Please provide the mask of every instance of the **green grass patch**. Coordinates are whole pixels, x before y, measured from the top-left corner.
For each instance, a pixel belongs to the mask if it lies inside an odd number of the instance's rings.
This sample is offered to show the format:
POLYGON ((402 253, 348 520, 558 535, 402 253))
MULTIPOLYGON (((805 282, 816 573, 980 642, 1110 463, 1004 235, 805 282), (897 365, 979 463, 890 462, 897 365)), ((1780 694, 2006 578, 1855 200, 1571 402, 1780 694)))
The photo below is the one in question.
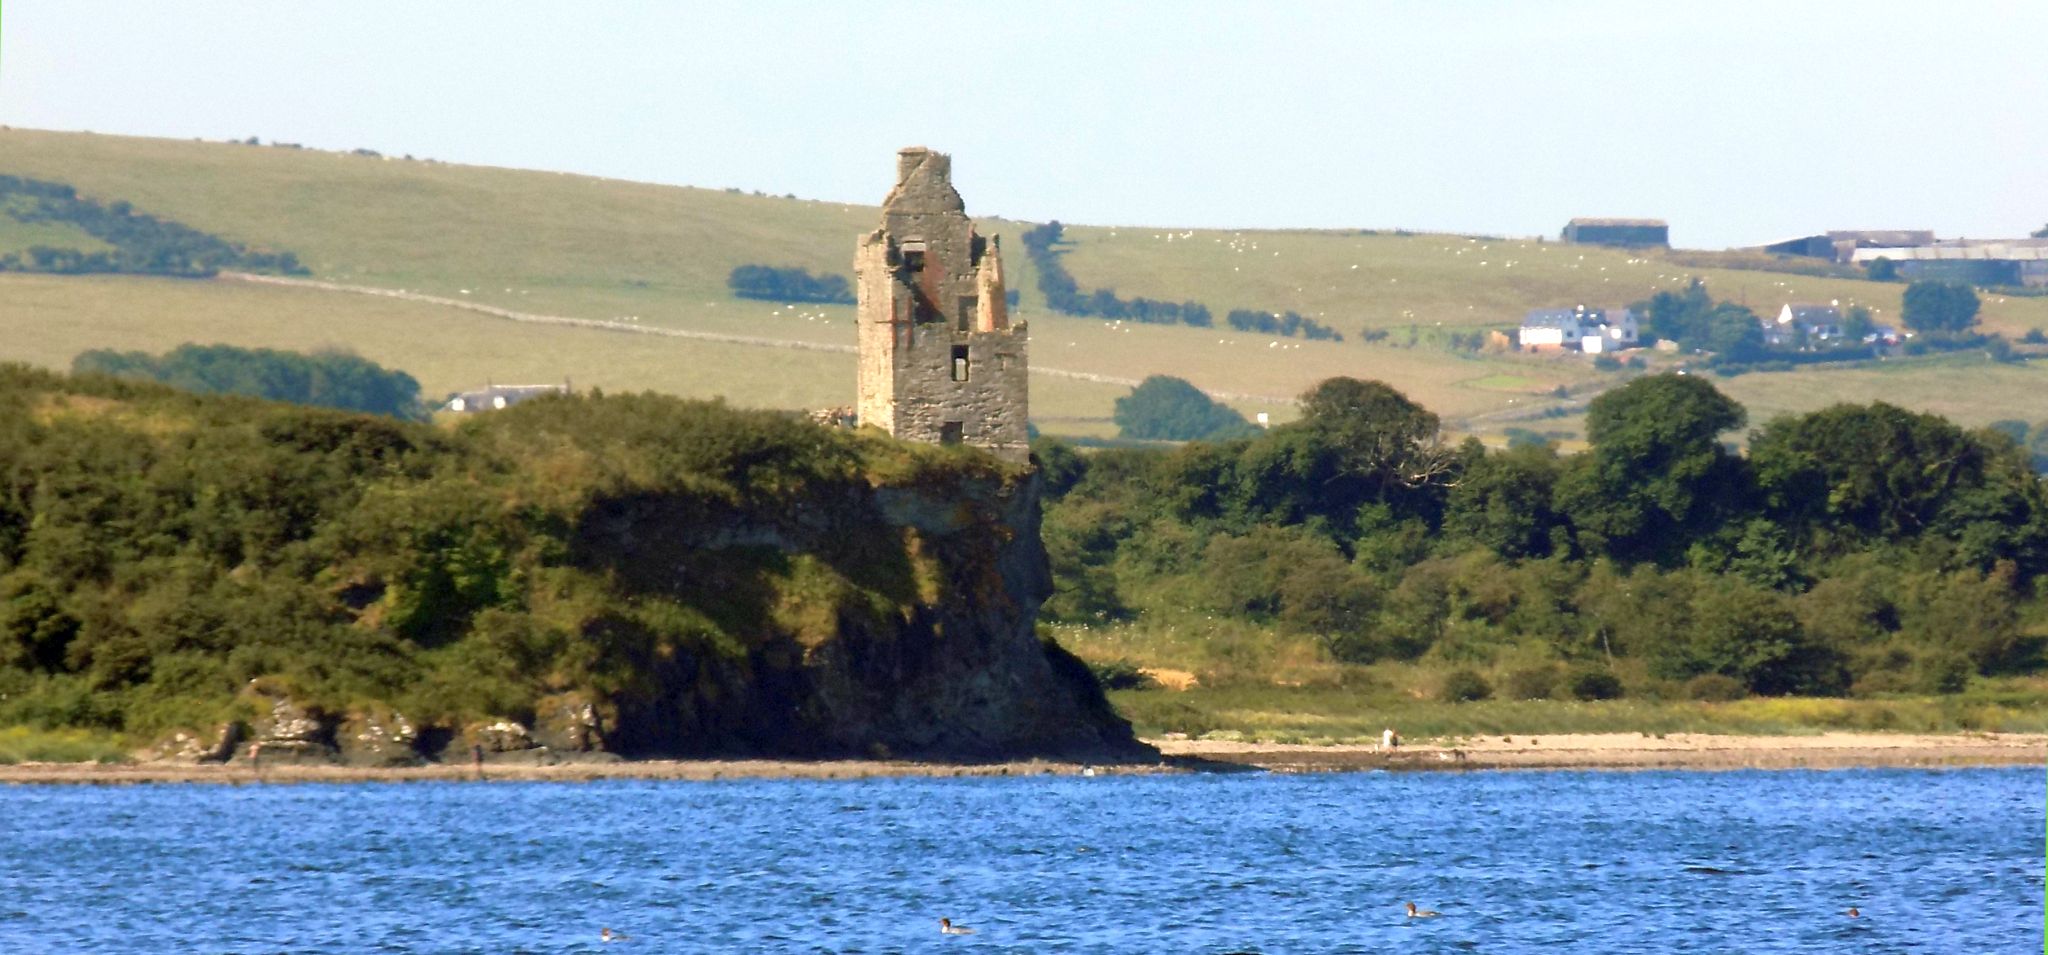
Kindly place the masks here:
POLYGON ((109 733, 74 729, 44 730, 21 726, 0 728, 0 766, 31 762, 78 763, 84 762, 105 763, 127 762, 130 758, 119 737, 109 733))
POLYGON ((1498 735, 1587 734, 1595 733, 1796 735, 1835 731, 1943 733, 1958 732, 2048 732, 2048 710, 2038 698, 2027 702, 1968 696, 1871 699, 1769 698, 1718 703, 1629 699, 1595 702, 1540 700, 1449 703, 1420 700, 1370 685, 1363 687, 1228 686, 1184 691, 1124 690, 1108 694, 1118 710, 1145 737, 1170 733, 1249 740, 1339 743, 1370 742, 1390 725, 1412 740, 1498 735))

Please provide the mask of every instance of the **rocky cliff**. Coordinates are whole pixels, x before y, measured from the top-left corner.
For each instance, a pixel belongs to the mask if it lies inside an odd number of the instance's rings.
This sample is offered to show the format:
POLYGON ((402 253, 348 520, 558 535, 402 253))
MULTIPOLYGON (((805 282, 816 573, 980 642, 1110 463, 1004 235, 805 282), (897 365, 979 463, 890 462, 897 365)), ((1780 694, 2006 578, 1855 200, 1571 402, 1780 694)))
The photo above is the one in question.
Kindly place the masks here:
POLYGON ((658 496, 600 502, 588 512, 576 538, 578 554, 602 563, 629 587, 649 597, 685 590, 709 577, 732 603, 718 609, 751 636, 743 653, 663 654, 642 684, 607 698, 603 745, 626 752, 990 758, 1029 755, 1105 760, 1149 755, 1107 704, 1086 667, 1034 633, 1035 614, 1052 589, 1039 531, 1039 480, 1031 473, 970 476, 897 486, 855 482, 811 491, 782 509, 706 513, 694 502, 658 496), (809 607, 792 606, 792 590, 803 590, 809 607))

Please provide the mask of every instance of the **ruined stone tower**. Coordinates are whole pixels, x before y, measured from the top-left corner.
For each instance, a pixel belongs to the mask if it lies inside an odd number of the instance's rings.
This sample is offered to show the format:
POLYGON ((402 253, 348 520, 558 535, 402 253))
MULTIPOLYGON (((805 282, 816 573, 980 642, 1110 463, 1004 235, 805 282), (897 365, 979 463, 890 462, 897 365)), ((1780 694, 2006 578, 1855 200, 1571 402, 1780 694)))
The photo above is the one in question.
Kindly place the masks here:
POLYGON ((899 438, 935 443, 962 443, 978 446, 1016 464, 1028 461, 1027 328, 1010 324, 997 237, 978 236, 950 179, 950 157, 918 146, 900 151, 895 185, 884 202, 882 226, 860 239, 855 261, 858 308, 859 376, 857 413, 861 423, 879 426, 899 438))

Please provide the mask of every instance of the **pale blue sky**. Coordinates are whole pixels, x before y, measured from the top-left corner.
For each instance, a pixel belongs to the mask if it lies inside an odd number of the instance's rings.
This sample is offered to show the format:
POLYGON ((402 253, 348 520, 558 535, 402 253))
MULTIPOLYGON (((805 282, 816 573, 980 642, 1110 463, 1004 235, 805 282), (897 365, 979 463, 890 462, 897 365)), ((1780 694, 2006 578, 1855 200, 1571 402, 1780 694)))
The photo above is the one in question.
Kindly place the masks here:
POLYGON ((1945 236, 2016 236, 2048 223, 2048 3, 1658 3, 1598 0, 1546 3, 923 3, 381 2, 11 0, 0 14, 0 124, 209 139, 247 136, 489 164, 874 203, 887 190, 894 148, 915 142, 954 153, 956 176, 974 214, 1101 224, 1406 228, 1521 234, 1554 233, 1574 214, 1666 217, 1679 245, 1720 248, 1831 228, 1933 228, 1945 236))

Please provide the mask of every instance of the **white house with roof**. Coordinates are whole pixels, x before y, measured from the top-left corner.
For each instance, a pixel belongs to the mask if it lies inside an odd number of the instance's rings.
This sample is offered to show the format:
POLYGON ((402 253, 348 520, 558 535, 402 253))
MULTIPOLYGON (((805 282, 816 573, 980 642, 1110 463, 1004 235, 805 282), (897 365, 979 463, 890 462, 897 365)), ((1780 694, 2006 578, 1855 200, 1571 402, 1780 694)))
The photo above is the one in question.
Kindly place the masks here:
POLYGON ((1524 350, 1535 352, 1552 351, 1578 351, 1595 354, 1636 347, 1639 343, 1639 322, 1630 308, 1600 309, 1580 305, 1572 308, 1540 309, 1528 311, 1518 332, 1518 342, 1524 350))

